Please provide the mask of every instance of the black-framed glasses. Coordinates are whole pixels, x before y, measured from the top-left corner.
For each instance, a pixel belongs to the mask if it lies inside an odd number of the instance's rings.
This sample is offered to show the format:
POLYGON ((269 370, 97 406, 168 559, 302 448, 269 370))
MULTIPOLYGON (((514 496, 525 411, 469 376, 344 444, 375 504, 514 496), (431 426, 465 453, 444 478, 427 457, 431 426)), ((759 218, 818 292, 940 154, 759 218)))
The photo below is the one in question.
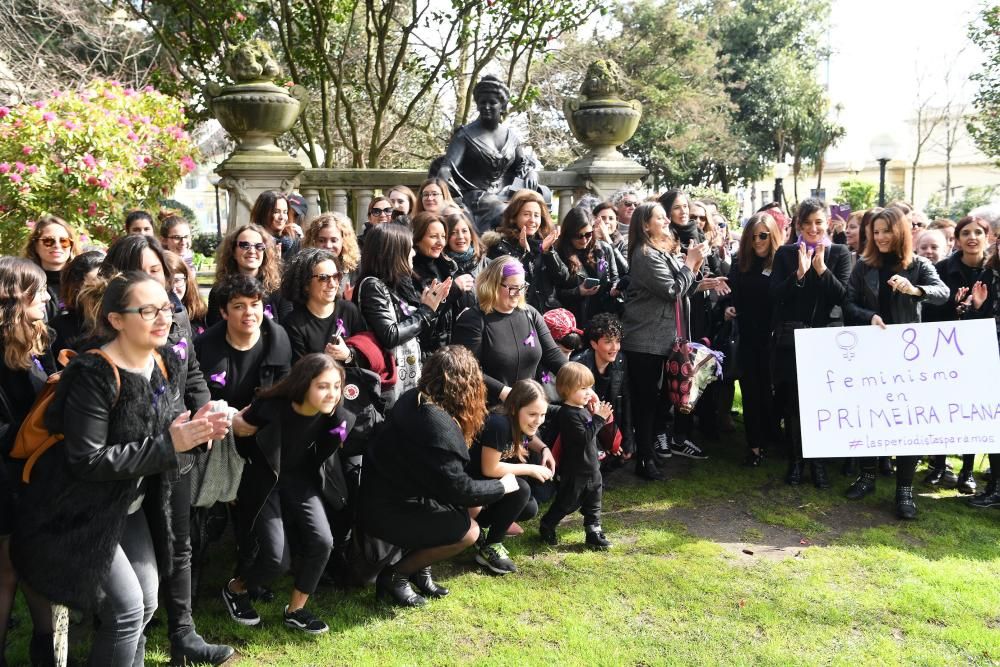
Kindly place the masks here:
POLYGON ((759 232, 755 234, 754 233, 754 238, 761 241, 766 240, 770 238, 770 232, 759 232))
POLYGON ((51 248, 58 243, 62 249, 67 249, 72 247, 73 243, 72 239, 65 237, 60 238, 50 237, 42 237, 38 239, 46 248, 51 248))
POLYGON ((510 297, 516 297, 520 295, 525 293, 529 287, 530 283, 526 282, 519 286, 511 286, 502 284, 501 287, 505 288, 507 292, 510 297))
POLYGON ((312 278, 321 282, 322 283, 329 284, 335 282, 339 282, 340 278, 340 274, 313 274, 312 278))
POLYGON ((123 314, 128 314, 132 313, 139 314, 142 319, 146 321, 152 321, 156 319, 158 315, 162 313, 167 319, 173 319, 173 305, 169 304, 159 307, 150 304, 141 306, 122 309, 116 312, 123 314))
POLYGON ((622 206, 631 208, 635 208, 640 204, 636 201, 623 201, 622 206))
POLYGON ((241 250, 246 251, 253 249, 258 252, 263 253, 266 249, 266 243, 252 243, 248 241, 240 241, 236 244, 241 250))
POLYGON ((189 235, 173 235, 165 237, 170 240, 178 243, 183 242, 190 240, 191 236, 189 235))
POLYGON ((369 215, 391 215, 394 210, 391 206, 386 208, 372 208, 369 215))
POLYGON ((588 231, 590 232, 585 232, 578 234, 576 238, 579 240, 590 240, 594 235, 594 231, 588 231))

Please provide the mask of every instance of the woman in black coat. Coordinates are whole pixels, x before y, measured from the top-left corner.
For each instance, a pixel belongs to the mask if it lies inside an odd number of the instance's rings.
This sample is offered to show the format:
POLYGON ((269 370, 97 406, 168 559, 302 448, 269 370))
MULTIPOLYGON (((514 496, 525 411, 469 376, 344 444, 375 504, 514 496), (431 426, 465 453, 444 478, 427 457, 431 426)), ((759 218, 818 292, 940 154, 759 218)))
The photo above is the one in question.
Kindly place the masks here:
POLYGON ((606 254, 605 247, 597 242, 593 217, 587 209, 576 207, 566 214, 555 249, 568 268, 573 286, 556 291, 560 301, 575 317, 578 325, 585 328, 591 317, 598 314, 620 310, 620 304, 611 294, 619 279, 613 258, 606 254))
POLYGON ((529 289, 523 267, 514 257, 502 257, 492 261, 477 279, 478 305, 462 312, 456 320, 453 330, 452 342, 468 348, 480 361, 487 389, 487 405, 494 406, 504 401, 514 383, 520 380, 535 378, 540 364, 554 375, 568 360, 553 340, 548 327, 539 312, 525 301, 525 292, 529 289))
MULTIPOLYGON (((178 354, 167 344, 173 306, 161 284, 144 273, 130 272, 111 280, 102 299, 98 333, 105 343, 100 354, 81 354, 64 371, 45 422, 50 431, 66 437, 38 460, 24 492, 10 551, 18 571, 31 588, 52 601, 73 608, 94 610, 100 621, 91 645, 91 664, 123 666, 142 664, 145 642, 142 631, 156 607, 158 582, 154 543, 170 552, 167 523, 148 521, 142 505, 152 503, 148 514, 169 517, 171 510, 169 488, 163 473, 177 473, 178 454, 224 434, 228 427, 228 413, 211 414, 208 405, 193 416, 188 411, 177 416, 172 400, 183 391, 178 354)), ((222 662, 234 653, 230 647, 218 647, 222 662)))
MULTIPOLYGON (((851 273, 845 305, 846 320, 849 325, 872 325, 884 328, 888 325, 921 323, 922 304, 942 305, 948 300, 949 291, 928 259, 913 254, 911 227, 906 216, 900 209, 889 207, 873 216, 871 232, 865 251, 851 273)), ((896 456, 896 513, 901 520, 916 518, 916 509, 911 488, 919 456, 896 456)), ((873 457, 861 459, 861 474, 846 493, 854 501, 875 491, 876 461, 873 457)))
MULTIPOLYGON (((0 664, 4 664, 3 651, 17 585, 17 578, 9 553, 9 540, 17 513, 16 500, 23 462, 9 459, 17 432, 54 367, 54 362, 48 348, 49 336, 45 326, 46 308, 51 296, 46 287, 46 275, 39 266, 27 259, 0 256, 0 664)), ((34 630, 30 646, 31 662, 47 664, 52 660, 52 619, 48 601, 25 589, 34 630)))
POLYGON ((439 597, 448 593, 433 581, 430 566, 475 544, 480 536, 479 525, 470 518, 468 508, 488 505, 520 489, 515 475, 505 474, 499 479, 475 480, 467 472, 470 444, 486 419, 486 389, 477 360, 469 351, 457 346, 446 346, 428 358, 418 388, 404 394, 390 412, 385 427, 366 455, 365 473, 362 479, 362 521, 368 534, 402 548, 407 554, 393 566, 385 567, 376 580, 376 596, 408 607, 426 604, 425 596, 439 597), (415 592, 410 584, 416 585, 422 595, 415 592))
MULTIPOLYGON (((774 310, 773 375, 777 413, 784 419, 791 459, 785 481, 793 486, 801 483, 804 465, 799 417, 794 331, 798 329, 836 326, 843 323, 843 306, 850 274, 850 253, 846 246, 832 243, 827 235, 827 215, 825 205, 817 199, 808 199, 800 203, 793 222, 797 242, 783 245, 775 254, 770 284, 770 294, 774 310)), ((824 462, 820 460, 810 461, 813 483, 818 488, 829 488, 830 484, 824 462)))

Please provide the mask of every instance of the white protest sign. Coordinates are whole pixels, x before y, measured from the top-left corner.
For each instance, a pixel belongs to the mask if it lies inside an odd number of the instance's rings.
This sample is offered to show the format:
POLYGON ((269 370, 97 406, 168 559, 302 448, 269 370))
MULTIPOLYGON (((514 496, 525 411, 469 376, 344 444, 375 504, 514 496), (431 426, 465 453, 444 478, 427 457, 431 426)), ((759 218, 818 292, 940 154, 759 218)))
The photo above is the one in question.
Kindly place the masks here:
POLYGON ((900 325, 805 329, 794 332, 803 451, 806 458, 949 454, 1000 452, 1000 356, 994 320, 980 320, 900 325))

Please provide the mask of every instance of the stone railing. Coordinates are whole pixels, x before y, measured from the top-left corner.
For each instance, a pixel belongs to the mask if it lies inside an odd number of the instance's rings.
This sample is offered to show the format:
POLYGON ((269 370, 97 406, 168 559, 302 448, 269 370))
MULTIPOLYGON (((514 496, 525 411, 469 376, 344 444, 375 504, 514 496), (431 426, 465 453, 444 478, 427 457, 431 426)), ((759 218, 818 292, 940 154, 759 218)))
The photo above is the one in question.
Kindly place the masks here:
MULTIPOLYGON (((417 188, 427 177, 426 171, 406 169, 306 169, 298 178, 299 190, 307 202, 308 209, 307 218, 311 218, 323 211, 321 200, 325 199, 327 203, 326 209, 349 216, 359 231, 367 217, 368 206, 375 195, 385 195, 393 186, 404 185, 416 192, 417 188)), ((539 175, 539 182, 553 190, 553 203, 557 203, 558 216, 560 221, 571 208, 579 193, 587 190, 586 184, 577 173, 570 171, 541 171, 539 175)))

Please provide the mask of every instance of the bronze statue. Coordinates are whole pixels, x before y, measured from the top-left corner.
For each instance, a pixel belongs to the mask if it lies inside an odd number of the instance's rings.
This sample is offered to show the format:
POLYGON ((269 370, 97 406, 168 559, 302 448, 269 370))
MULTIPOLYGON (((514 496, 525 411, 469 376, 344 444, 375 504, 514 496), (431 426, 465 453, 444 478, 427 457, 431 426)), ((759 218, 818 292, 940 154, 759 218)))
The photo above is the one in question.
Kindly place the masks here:
POLYGON ((456 132, 448 146, 447 151, 436 174, 430 174, 446 180, 455 195, 474 214, 478 227, 498 199, 505 201, 518 189, 531 189, 540 192, 548 203, 551 197, 549 190, 538 184, 537 163, 524 153, 519 137, 512 129, 501 122, 506 113, 510 92, 506 85, 495 76, 486 75, 474 86, 473 95, 479 114, 477 119, 463 126, 456 132))

